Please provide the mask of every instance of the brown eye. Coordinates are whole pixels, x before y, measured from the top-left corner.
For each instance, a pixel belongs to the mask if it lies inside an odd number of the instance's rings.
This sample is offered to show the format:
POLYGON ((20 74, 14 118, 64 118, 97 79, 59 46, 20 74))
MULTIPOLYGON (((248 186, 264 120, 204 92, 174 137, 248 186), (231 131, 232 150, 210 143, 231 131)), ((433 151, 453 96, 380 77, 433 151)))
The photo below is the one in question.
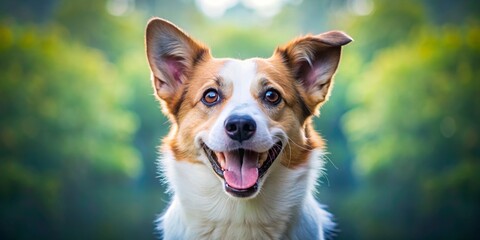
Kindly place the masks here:
POLYGON ((278 104, 281 100, 280 94, 276 90, 272 89, 268 90, 267 90, 264 95, 264 100, 269 103, 274 105, 278 104))
POLYGON ((202 101, 205 105, 210 106, 212 106, 216 104, 220 99, 219 93, 214 89, 209 89, 207 90, 206 90, 203 96, 202 101))

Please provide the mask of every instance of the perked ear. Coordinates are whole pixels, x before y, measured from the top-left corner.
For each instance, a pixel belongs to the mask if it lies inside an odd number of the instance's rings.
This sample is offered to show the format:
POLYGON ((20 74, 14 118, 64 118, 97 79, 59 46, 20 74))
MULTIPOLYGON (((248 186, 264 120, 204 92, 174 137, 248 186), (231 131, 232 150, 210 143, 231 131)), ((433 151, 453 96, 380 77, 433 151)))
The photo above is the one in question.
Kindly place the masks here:
POLYGON ((274 55, 280 56, 282 60, 288 67, 295 78, 305 90, 308 100, 307 105, 311 113, 317 114, 320 104, 328 98, 329 90, 332 83, 332 79, 339 63, 341 52, 341 47, 353 40, 345 33, 337 31, 331 31, 325 33, 313 36, 310 35, 293 40, 284 46, 276 49, 274 55))
POLYGON ((146 52, 152 75, 153 83, 156 95, 167 102, 171 102, 178 89, 186 82, 194 66, 205 58, 210 55, 209 49, 205 47, 190 37, 184 32, 173 24, 164 19, 154 18, 147 23, 145 40, 146 48, 146 52))

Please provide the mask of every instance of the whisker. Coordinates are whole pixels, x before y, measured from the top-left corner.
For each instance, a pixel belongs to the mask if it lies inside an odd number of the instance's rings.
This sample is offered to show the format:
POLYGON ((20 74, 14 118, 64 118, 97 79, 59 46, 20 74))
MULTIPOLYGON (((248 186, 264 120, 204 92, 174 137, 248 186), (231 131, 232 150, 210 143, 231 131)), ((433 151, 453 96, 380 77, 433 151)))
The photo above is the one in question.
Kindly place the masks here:
POLYGON ((327 161, 328 159, 328 162, 330 162, 336 170, 340 170, 339 169, 335 164, 328 156, 327 153, 328 155, 327 151, 323 156, 327 161))
POLYGON ((291 162, 292 158, 291 160, 292 156, 292 150, 291 146, 290 141, 287 141, 287 145, 289 148, 289 155, 288 162, 288 166, 290 166, 291 162))
POLYGON ((306 151, 312 150, 307 148, 303 146, 302 146, 294 141, 289 137, 287 135, 288 141, 288 142, 292 142, 294 144, 298 147, 302 149, 303 150, 308 150, 306 151))

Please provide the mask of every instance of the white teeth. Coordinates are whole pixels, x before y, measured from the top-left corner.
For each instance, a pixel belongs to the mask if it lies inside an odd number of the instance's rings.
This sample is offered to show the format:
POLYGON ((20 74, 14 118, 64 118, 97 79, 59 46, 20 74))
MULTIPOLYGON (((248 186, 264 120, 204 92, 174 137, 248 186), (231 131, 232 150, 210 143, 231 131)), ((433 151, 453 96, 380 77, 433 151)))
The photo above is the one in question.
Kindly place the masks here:
POLYGON ((267 159, 268 155, 268 151, 266 152, 264 152, 259 155, 259 159, 257 168, 261 167, 263 164, 267 159))
POLYGON ((222 170, 225 170, 226 164, 225 157, 223 153, 221 152, 214 152, 217 158, 217 160, 222 170))

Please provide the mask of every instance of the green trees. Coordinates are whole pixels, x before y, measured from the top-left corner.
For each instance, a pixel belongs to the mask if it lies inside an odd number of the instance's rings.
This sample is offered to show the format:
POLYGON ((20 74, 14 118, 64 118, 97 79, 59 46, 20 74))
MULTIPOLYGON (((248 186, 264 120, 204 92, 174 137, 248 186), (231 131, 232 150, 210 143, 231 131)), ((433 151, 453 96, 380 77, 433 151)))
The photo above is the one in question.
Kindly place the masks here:
MULTIPOLYGON (((354 170, 359 180, 359 186, 346 205, 360 239, 471 239, 475 234, 480 208, 475 204, 480 198, 480 179, 476 173, 480 168, 479 133, 478 120, 480 116, 480 84, 478 80, 480 56, 480 24, 466 17, 462 25, 435 25, 418 19, 405 29, 394 29, 393 32, 403 31, 402 37, 384 41, 373 54, 363 54, 372 58, 369 62, 367 57, 361 74, 349 88, 349 100, 356 107, 344 116, 344 124, 355 153, 354 170)), ((388 14, 392 20, 401 15, 410 16, 407 11, 393 11, 380 2, 373 16, 362 24, 383 23, 381 14, 388 14)), ((357 25, 360 36, 369 36, 377 33, 381 35, 391 31, 381 32, 357 25)), ((426 17, 424 5, 416 4, 417 13, 426 17)), ((406 17, 407 23, 416 18, 406 17)), ((407 26, 396 23, 400 28, 407 26)))
POLYGON ((1 233, 17 231, 19 238, 32 238, 41 234, 53 234, 61 232, 68 222, 71 212, 82 199, 78 199, 84 194, 76 191, 84 191, 93 186, 101 186, 107 178, 130 178, 138 175, 142 167, 137 151, 131 145, 132 135, 137 127, 137 123, 131 112, 125 110, 125 99, 128 92, 123 85, 116 84, 117 74, 101 53, 77 43, 65 41, 56 29, 38 29, 13 25, 1 24, 0 55, 1 73, 0 92, 1 98, 0 139, 2 147, 0 154, 0 191, 1 233), (18 232, 18 227, 24 225, 30 230, 18 232))
POLYGON ((384 50, 374 58, 367 72, 355 84, 351 92, 357 94, 352 100, 360 106, 346 116, 346 125, 357 153, 356 165, 358 172, 364 179, 362 191, 359 195, 358 211, 367 216, 359 224, 367 236, 377 239, 385 238, 394 239, 452 239, 473 236, 477 217, 480 213, 480 209, 474 206, 480 195, 480 179, 476 173, 480 169, 479 134, 478 119, 480 119, 479 98, 480 85, 475 76, 480 73, 477 66, 480 59, 480 25, 474 24, 463 27, 449 27, 437 29, 424 28, 412 33, 412 37, 393 47, 384 50))

